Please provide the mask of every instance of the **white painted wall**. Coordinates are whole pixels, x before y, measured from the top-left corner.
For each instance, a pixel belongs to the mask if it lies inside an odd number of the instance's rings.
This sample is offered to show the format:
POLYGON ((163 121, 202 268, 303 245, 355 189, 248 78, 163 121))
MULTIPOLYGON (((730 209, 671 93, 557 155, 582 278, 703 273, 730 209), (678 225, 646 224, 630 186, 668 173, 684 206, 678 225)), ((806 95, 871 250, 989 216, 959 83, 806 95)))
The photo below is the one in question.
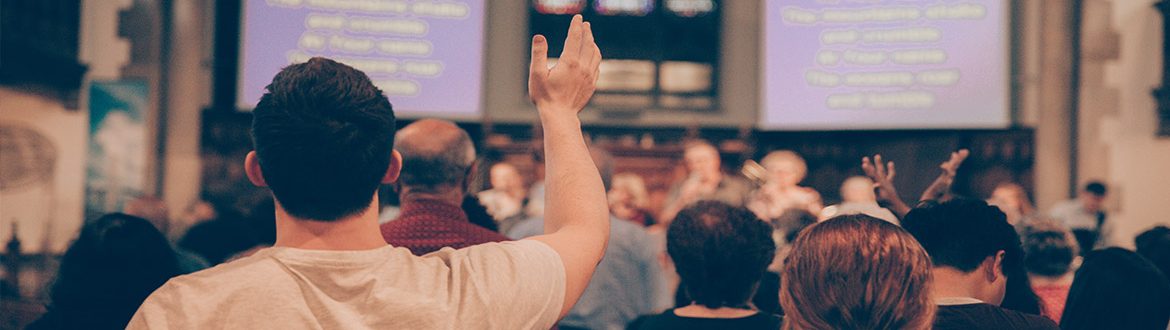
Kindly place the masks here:
POLYGON ((0 123, 32 129, 49 140, 56 148, 56 163, 44 166, 54 166, 50 180, 6 191, 0 192, 0 242, 7 242, 11 235, 11 222, 16 221, 19 226, 19 237, 23 244, 23 250, 31 252, 50 251, 63 251, 76 233, 83 216, 84 181, 88 118, 85 112, 66 109, 59 101, 7 88, 0 87, 0 123))
POLYGON ((1117 240, 1127 247, 1133 247, 1133 236, 1158 224, 1170 226, 1170 163, 1170 138, 1156 138, 1156 103, 1149 92, 1160 84, 1162 68, 1162 19, 1153 5, 1156 0, 1111 0, 1113 29, 1120 35, 1120 54, 1117 60, 1106 64, 1104 76, 1106 86, 1115 87, 1119 94, 1117 109, 1097 109, 1109 113, 1099 122, 1100 142, 1108 145, 1108 152, 1101 155, 1083 154, 1079 157, 1105 157, 1108 164, 1108 181, 1113 189, 1111 206, 1115 207, 1110 218, 1118 224, 1117 240))

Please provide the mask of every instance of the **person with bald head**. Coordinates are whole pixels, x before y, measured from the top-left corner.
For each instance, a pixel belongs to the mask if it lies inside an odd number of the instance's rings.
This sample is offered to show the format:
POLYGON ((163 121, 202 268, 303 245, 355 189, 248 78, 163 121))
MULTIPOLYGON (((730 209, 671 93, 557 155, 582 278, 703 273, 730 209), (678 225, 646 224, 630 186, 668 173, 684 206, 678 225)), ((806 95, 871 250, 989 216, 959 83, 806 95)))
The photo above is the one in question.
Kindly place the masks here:
POLYGON ((402 155, 403 165, 396 186, 401 204, 401 211, 397 218, 380 226, 383 238, 392 246, 409 248, 414 255, 423 255, 447 247, 458 249, 474 245, 491 242, 508 241, 507 237, 471 223, 461 206, 473 176, 476 156, 474 146, 467 132, 447 120, 423 119, 402 128, 396 135, 394 148, 402 155))

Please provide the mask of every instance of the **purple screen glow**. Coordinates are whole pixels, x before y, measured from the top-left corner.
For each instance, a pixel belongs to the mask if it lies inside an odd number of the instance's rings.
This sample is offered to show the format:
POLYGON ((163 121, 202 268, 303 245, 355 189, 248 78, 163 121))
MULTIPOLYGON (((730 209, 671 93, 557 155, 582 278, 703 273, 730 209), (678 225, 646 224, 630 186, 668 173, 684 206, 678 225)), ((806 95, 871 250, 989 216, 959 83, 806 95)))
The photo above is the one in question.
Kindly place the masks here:
POLYGON ((798 130, 957 128, 1002 128, 1009 126, 1008 59, 1007 9, 1005 0, 875 1, 812 1, 770 0, 764 2, 762 110, 760 126, 767 129, 798 130))
POLYGON ((264 89, 279 70, 290 64, 303 62, 314 56, 328 57, 363 71, 385 92, 397 114, 412 117, 477 118, 481 112, 485 0, 411 0, 389 1, 345 0, 246 0, 243 9, 237 106, 242 109, 252 109, 263 94, 264 89))

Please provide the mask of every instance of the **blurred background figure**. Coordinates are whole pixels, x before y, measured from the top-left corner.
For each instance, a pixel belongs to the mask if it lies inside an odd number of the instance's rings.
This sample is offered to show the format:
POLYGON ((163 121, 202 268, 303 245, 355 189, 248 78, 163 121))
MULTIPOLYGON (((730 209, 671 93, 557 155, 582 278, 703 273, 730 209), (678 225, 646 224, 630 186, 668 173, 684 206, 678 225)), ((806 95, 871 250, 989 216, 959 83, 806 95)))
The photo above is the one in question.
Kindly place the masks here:
POLYGON ((819 216, 822 220, 844 215, 863 214, 896 224, 899 223, 898 217, 888 209, 881 207, 878 203, 877 196, 874 191, 874 182, 869 178, 862 176, 854 176, 845 180, 840 187, 840 192, 842 199, 842 203, 825 207, 819 216))
POLYGON ((1019 229, 1035 216, 1035 208, 1032 204, 1025 189, 1018 184, 1010 182, 1004 182, 996 186, 987 201, 990 204, 999 208, 1007 217, 1008 222, 1019 229))
POLYGON ((1049 222, 1039 222, 1028 226, 1025 230, 1022 239, 1022 246, 1024 250, 1024 264, 1033 289, 1043 305, 1042 314, 1059 323, 1073 279, 1072 274, 1074 263, 1078 255, 1077 245, 1070 232, 1057 224, 1049 222))
POLYGON ((47 312, 41 319, 29 325, 27 329, 123 329, 146 297, 169 279, 182 273, 170 244, 158 229, 145 219, 121 213, 115 213, 101 217, 83 226, 77 239, 72 243, 63 256, 57 277, 52 286, 47 312))
POLYGON ((1087 254, 1090 250, 1101 248, 1115 244, 1113 236, 1115 224, 1107 219, 1107 213, 1104 209, 1104 204, 1107 192, 1107 187, 1104 183, 1093 181, 1088 183, 1081 189, 1076 198, 1059 203, 1050 210, 1049 215, 1054 219, 1071 230, 1077 241, 1082 255, 1087 254))
POLYGON ((1066 330, 1085 329, 1166 329, 1170 320, 1170 282, 1150 261, 1131 251, 1119 248, 1107 248, 1102 250, 1092 251, 1085 255, 1083 263, 1077 271, 1071 287, 1061 321, 1061 328, 1066 330))
POLYGON ((930 297, 931 267, 930 257, 912 236, 904 230, 886 221, 865 215, 844 215, 813 225, 796 239, 782 274, 781 303, 785 312, 784 329, 931 329, 937 308, 930 297))
POLYGON ((816 216, 804 210, 795 209, 791 209, 777 218, 772 220, 773 232, 772 236, 777 245, 777 252, 772 263, 768 268, 769 271, 778 274, 782 272, 782 268, 784 264, 784 260, 791 251, 793 243, 802 230, 813 224, 817 223, 818 219, 816 216))
POLYGON ((698 201, 707 200, 719 201, 734 206, 744 206, 749 192, 749 187, 745 180, 735 176, 725 175, 722 170, 722 165, 718 148, 706 141, 699 140, 690 142, 685 146, 683 158, 687 173, 687 177, 681 181, 674 184, 669 191, 664 208, 658 220, 665 225, 672 221, 675 215, 684 208, 698 201))
MULTIPOLYGON (((605 257, 598 265, 586 289, 577 303, 557 325, 561 330, 586 329, 623 329, 638 316, 660 312, 669 307, 666 284, 659 258, 661 253, 659 245, 647 232, 643 225, 618 218, 611 207, 609 242, 605 250, 605 257)), ((614 158, 607 151, 596 146, 588 148, 605 187, 611 192, 617 189, 613 187, 614 158)), ((544 234, 545 222, 544 217, 532 217, 516 224, 507 234, 510 238, 518 240, 544 234)))
POLYGON ((505 233, 517 222, 527 217, 524 213, 528 191, 524 184, 524 180, 515 166, 508 163, 502 162, 490 166, 489 175, 490 189, 479 192, 477 197, 487 210, 499 224, 500 231, 505 233))
POLYGON ((655 223, 652 212, 648 210, 648 193, 644 181, 641 176, 633 173, 619 173, 614 176, 611 188, 608 193, 609 205, 611 213, 617 218, 633 222, 643 226, 649 226, 655 223))
POLYGON ((779 150, 768 153, 760 162, 767 172, 766 180, 752 195, 748 205, 750 209, 763 219, 774 219, 790 209, 800 209, 815 214, 820 214, 822 206, 821 195, 814 189, 799 185, 806 175, 808 170, 805 160, 796 153, 788 150, 779 150))

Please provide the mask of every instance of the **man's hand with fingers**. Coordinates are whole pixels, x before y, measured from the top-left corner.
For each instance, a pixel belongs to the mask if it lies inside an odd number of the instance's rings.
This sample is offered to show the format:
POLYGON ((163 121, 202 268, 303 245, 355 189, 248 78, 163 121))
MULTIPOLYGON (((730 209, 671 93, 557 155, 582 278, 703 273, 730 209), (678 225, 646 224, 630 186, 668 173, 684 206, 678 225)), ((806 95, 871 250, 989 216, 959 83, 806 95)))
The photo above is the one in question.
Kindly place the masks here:
POLYGON ((894 185, 893 181, 896 175, 896 170, 894 162, 883 163, 881 154, 874 156, 872 160, 868 157, 863 157, 862 162, 862 167, 863 171, 874 183, 879 201, 883 201, 889 204, 889 208, 900 218, 910 211, 910 207, 902 201, 894 185))
POLYGON ((550 69, 548 65, 548 41, 543 35, 536 35, 533 39, 529 83, 529 94, 542 116, 568 114, 574 115, 585 107, 594 92, 601 60, 601 53, 594 40, 589 22, 583 22, 582 15, 575 15, 572 20, 562 52, 555 66, 550 69))
POLYGON ((957 174, 957 170, 963 162, 969 155, 968 149, 963 149, 951 153, 950 158, 939 166, 944 171, 940 175, 924 192, 919 201, 935 200, 942 201, 948 199, 952 185, 957 174))

